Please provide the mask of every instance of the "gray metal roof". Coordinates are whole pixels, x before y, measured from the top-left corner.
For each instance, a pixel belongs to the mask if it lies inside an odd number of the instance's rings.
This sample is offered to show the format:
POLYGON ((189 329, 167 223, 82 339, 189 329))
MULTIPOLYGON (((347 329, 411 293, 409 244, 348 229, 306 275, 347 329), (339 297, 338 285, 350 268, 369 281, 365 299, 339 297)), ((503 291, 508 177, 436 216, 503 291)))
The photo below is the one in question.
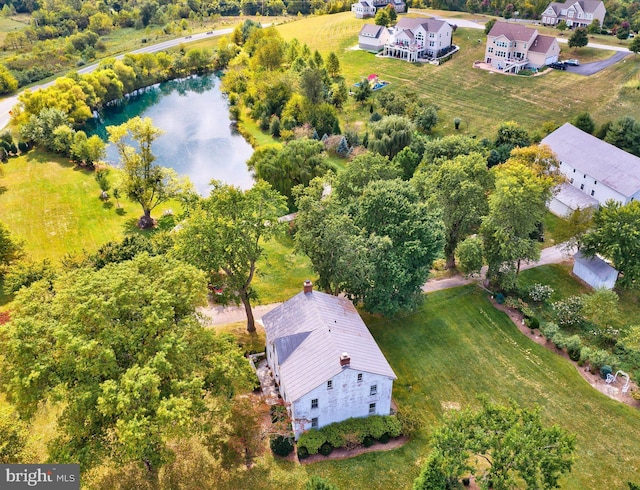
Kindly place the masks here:
POLYGON ((489 37, 498 37, 503 35, 512 41, 523 41, 528 42, 537 34, 537 30, 521 24, 502 22, 496 22, 488 34, 489 37))
POLYGON ((307 293, 301 292, 263 316, 262 321, 266 333, 267 345, 273 343, 278 351, 280 367, 280 380, 289 401, 295 401, 318 386, 331 379, 344 369, 348 369, 382 375, 396 380, 395 374, 352 303, 347 299, 316 291, 307 293), (343 368, 340 364, 340 357, 345 351, 350 358, 350 366, 343 368))
POLYGON ((578 129, 569 123, 565 124, 544 138, 541 143, 549 146, 561 161, 615 190, 626 197, 630 197, 640 190, 640 158, 635 156, 578 129))
POLYGON ((381 35, 382 32, 385 27, 372 24, 364 24, 359 34, 360 35, 368 37, 377 38, 381 35))
POLYGON ((438 19, 432 18, 415 18, 403 17, 396 23, 395 27, 397 31, 407 29, 415 30, 418 26, 422 26, 428 32, 438 32, 446 22, 438 19))
POLYGON ((591 258, 585 257, 579 250, 574 256, 575 262, 582 264, 597 276, 600 280, 604 281, 608 280, 611 276, 617 277, 618 271, 597 255, 591 258))
POLYGON ((599 201, 579 189, 568 183, 564 183, 559 186, 559 190, 554 196, 555 199, 568 206, 570 209, 575 210, 579 207, 581 209, 585 209, 589 207, 593 207, 597 208, 599 205, 599 201))

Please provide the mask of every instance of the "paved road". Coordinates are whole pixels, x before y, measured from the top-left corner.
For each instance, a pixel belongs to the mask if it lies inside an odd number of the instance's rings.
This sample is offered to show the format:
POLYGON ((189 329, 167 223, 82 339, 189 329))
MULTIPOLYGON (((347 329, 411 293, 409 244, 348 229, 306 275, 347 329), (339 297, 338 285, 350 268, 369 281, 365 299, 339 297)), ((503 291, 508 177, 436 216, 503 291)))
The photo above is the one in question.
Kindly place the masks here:
MULTIPOLYGON (((161 51, 187 43, 194 42, 205 38, 226 35, 233 32, 233 28, 225 28, 197 34, 146 46, 133 51, 115 56, 116 59, 121 59, 127 54, 134 54, 151 53, 161 51)), ((0 103, 0 130, 9 124, 10 118, 10 110, 17 104, 19 94, 4 99, 0 103)), ((78 74, 85 74, 90 73, 99 67, 99 62, 86 66, 78 70, 78 74)), ((34 91, 49 87, 55 83, 55 80, 43 84, 31 87, 30 90, 34 91)), ((270 24, 263 24, 267 26, 270 24)))
MULTIPOLYGON (((207 324, 213 326, 246 321, 246 317, 243 306, 222 306, 215 305, 199 309, 200 313, 207 317, 207 324)), ((479 278, 468 279, 460 275, 443 279, 433 279, 428 281, 421 289, 425 292, 430 292, 447 289, 479 282, 486 278, 486 267, 484 267, 479 278)), ((573 255, 573 251, 568 252, 560 245, 541 250, 540 260, 535 262, 523 263, 520 270, 524 270, 543 265, 566 262, 573 255)), ((255 318, 258 319, 282 303, 272 303, 274 304, 260 305, 253 308, 255 318)))

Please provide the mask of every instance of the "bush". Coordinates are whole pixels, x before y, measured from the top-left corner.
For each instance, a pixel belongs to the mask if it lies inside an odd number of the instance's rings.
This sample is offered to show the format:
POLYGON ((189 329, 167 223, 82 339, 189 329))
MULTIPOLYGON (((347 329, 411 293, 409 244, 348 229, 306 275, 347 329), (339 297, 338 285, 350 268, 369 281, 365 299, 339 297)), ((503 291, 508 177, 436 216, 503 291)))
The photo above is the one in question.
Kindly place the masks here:
POLYGON ((613 374, 612 373, 613 370, 611 366, 607 365, 603 365, 599 370, 601 378, 606 379, 609 374, 613 374))
POLYGON ((581 296, 571 296, 563 301, 559 301, 552 304, 552 307, 555 313, 558 324, 563 327, 575 327, 579 326, 583 323, 584 319, 581 314, 583 303, 581 296))
POLYGON ((379 442, 383 444, 384 444, 388 443, 391 437, 389 434, 390 433, 383 433, 378 439, 379 442))
POLYGON ((278 436, 271 439, 270 444, 271 449, 274 454, 284 457, 288 456, 292 452, 294 447, 292 439, 292 436, 278 436))
POLYGON ((20 261, 10 266, 4 278, 4 291, 9 294, 18 292, 23 287, 28 287, 32 284, 38 281, 45 280, 51 285, 56 276, 56 272, 51 263, 47 258, 40 262, 36 262, 29 260, 20 261))
POLYGON ((398 412, 397 417, 401 426, 401 432, 402 434, 410 437, 420 431, 426 424, 422 411, 415 410, 407 408, 403 408, 398 412))
POLYGON ((327 441, 326 437, 324 433, 316 429, 311 429, 301 435, 298 441, 299 446, 301 445, 305 447, 310 455, 317 454, 321 446, 327 441))
POLYGON ((549 322, 549 323, 544 324, 540 329, 542 334, 549 340, 551 340, 555 334, 559 331, 559 326, 554 323, 549 322))
POLYGON ((611 366, 617 364, 617 359, 612 354, 607 351, 599 349, 592 352, 588 359, 590 365, 593 371, 598 372, 604 365, 611 366))
POLYGON ((536 302, 543 302, 548 300, 554 292, 553 288, 547 285, 536 283, 529 288, 528 294, 530 299, 536 302))
POLYGON ((540 324, 538 319, 535 317, 530 317, 526 322, 527 326, 531 329, 533 330, 539 328, 540 324))
POLYGON ((557 348, 562 349, 565 347, 566 343, 566 338, 564 334, 562 332, 558 331, 553 336, 550 340, 554 343, 557 348))
POLYGON ((574 335, 566 339, 565 344, 568 354, 571 360, 575 361, 579 361, 581 356, 581 352, 582 344, 580 337, 578 335, 574 335))
MULTIPOLYGON (((366 436, 363 441, 363 446, 369 448, 367 447, 371 447, 375 442, 375 440, 374 438, 370 436, 366 436)), ((634 393, 636 393, 635 391, 634 393)))
POLYGON ((329 442, 325 442, 319 449, 319 453, 325 456, 327 456, 331 454, 334 448, 329 442))
POLYGON ((309 452, 307 448, 303 446, 298 446, 297 453, 298 458, 300 459, 304 459, 308 457, 309 457, 309 452))

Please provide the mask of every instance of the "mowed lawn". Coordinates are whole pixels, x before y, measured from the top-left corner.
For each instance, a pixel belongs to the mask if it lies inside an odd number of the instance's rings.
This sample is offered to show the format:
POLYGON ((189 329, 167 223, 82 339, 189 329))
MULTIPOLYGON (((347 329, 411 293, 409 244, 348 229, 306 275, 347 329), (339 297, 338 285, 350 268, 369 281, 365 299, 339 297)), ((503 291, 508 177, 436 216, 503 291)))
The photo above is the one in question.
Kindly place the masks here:
MULTIPOLYGON (((474 61, 483 59, 486 39, 483 30, 458 28, 454 35, 454 43, 462 48, 452 59, 440 66, 418 63, 412 64, 399 60, 375 57, 372 53, 351 49, 358 44, 357 34, 365 21, 355 19, 349 11, 339 14, 311 17, 276 27, 286 40, 296 38, 325 54, 333 50, 338 54, 346 81, 350 85, 373 73, 392 84, 382 90, 398 90, 413 94, 439 107, 439 123, 435 130, 437 135, 453 132, 453 118, 462 119, 460 132, 483 137, 494 136, 498 124, 512 119, 533 133, 546 121, 559 125, 588 110, 599 124, 628 114, 640 119, 640 91, 622 87, 625 83, 640 77, 640 63, 632 56, 597 74, 587 77, 561 71, 553 71, 540 76, 531 77, 502 75, 473 68, 474 61)), ((361 109, 351 101, 341 115, 347 123, 367 120, 369 116, 369 105, 361 109)), ((573 51, 563 44, 561 57, 575 57, 573 51)))
POLYGON ((576 461, 572 473, 561 481, 562 489, 624 489, 628 480, 640 483, 640 411, 609 399, 588 385, 569 362, 523 336, 506 315, 493 308, 484 292, 473 286, 430 293, 423 306, 415 313, 400 319, 388 320, 366 316, 365 320, 398 377, 394 387, 394 397, 401 408, 408 406, 422 413, 427 423, 424 432, 400 449, 363 455, 353 459, 300 466, 264 457, 249 471, 240 473, 224 488, 302 488, 309 475, 318 474, 329 479, 341 489, 404 489, 410 487, 429 451, 428 434, 446 411, 457 407, 478 406, 476 395, 486 393, 496 402, 506 403, 510 398, 527 407, 540 405, 545 422, 558 424, 577 435, 576 461))
MULTIPOLYGON (((3 167, 5 176, 0 178, 0 219, 9 229, 16 238, 24 241, 26 253, 32 258, 38 260, 47 258, 56 261, 68 253, 94 252, 107 241, 122 239, 126 233, 139 233, 136 223, 142 212, 140 206, 124 198, 120 199, 121 208, 117 209, 114 197, 105 202, 100 199, 100 190, 92 171, 75 166, 66 159, 33 149, 25 155, 10 159, 3 167)), ((160 219, 164 208, 173 208, 177 213, 176 202, 156 208, 151 215, 160 219)))

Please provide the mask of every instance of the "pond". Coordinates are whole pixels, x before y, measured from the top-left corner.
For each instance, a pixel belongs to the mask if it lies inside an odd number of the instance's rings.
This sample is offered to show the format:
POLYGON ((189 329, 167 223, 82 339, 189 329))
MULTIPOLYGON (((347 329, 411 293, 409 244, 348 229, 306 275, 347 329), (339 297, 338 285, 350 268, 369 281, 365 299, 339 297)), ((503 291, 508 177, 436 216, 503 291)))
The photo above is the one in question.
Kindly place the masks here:
MULTIPOLYGON (((156 157, 155 164, 175 169, 181 175, 188 176, 201 195, 207 195, 210 188, 209 183, 213 178, 246 190, 254 184, 246 163, 254 151, 241 135, 232 130, 226 100, 220 90, 219 78, 211 75, 167 82, 128 96, 116 104, 105 108, 88 132, 98 135, 106 141, 107 137, 106 126, 119 125, 136 116, 151 118, 155 126, 165 132, 153 142, 152 151, 156 157)), ((106 161, 115 166, 119 166, 119 157, 114 145, 108 144, 106 161)))

